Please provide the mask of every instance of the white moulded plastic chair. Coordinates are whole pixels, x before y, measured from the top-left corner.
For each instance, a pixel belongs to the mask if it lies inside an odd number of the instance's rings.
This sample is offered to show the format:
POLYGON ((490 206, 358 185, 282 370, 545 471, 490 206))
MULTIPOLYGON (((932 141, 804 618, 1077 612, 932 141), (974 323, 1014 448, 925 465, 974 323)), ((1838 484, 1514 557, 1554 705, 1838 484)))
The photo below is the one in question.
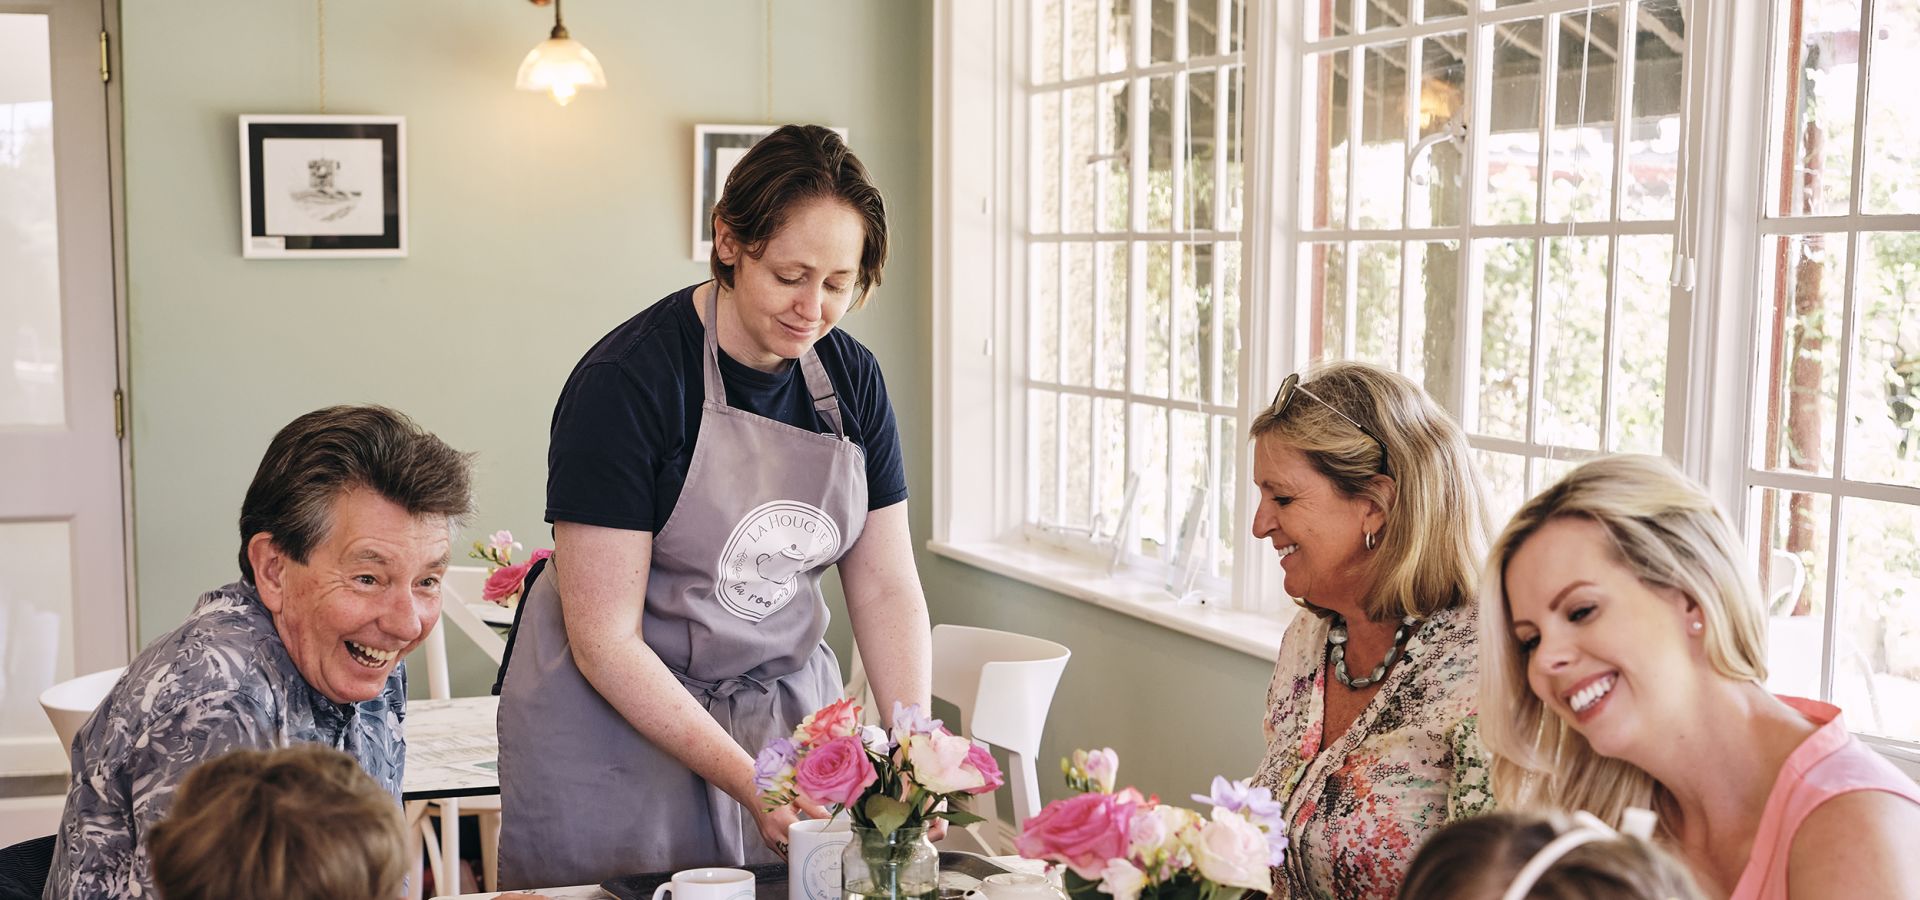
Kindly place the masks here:
MULTIPOLYGON (((959 732, 978 743, 1003 749, 1008 755, 1007 789, 1011 792, 1013 816, 1010 824, 1015 834, 1024 821, 1038 811, 1040 797, 1035 763, 1048 711, 1071 650, 1052 640, 991 629, 944 624, 932 628, 932 695, 957 707, 960 713, 959 732)), ((973 798, 971 811, 989 820, 965 829, 988 854, 1010 853, 1012 849, 987 834, 986 829, 1000 826, 994 793, 973 798)))
POLYGON ((58 735, 64 758, 69 758, 73 741, 79 729, 127 671, 125 666, 80 676, 51 686, 41 693, 39 701, 58 735))
MULTIPOLYGON (((481 888, 488 891, 497 890, 497 855, 500 826, 500 804, 497 795, 413 801, 405 806, 409 828, 418 846, 424 845, 435 876, 436 891, 449 894, 458 893, 461 887, 457 882, 460 856, 458 818, 464 814, 477 815, 480 824, 483 867, 481 888), (433 839, 428 820, 436 815, 443 822, 437 842, 433 839)), ((423 642, 430 699, 452 698, 446 641, 446 625, 450 622, 471 640, 497 665, 504 656, 505 642, 468 604, 479 601, 487 575, 483 567, 450 566, 443 581, 441 619, 423 642)), ((422 881, 417 871, 410 883, 413 898, 422 897, 422 881)))

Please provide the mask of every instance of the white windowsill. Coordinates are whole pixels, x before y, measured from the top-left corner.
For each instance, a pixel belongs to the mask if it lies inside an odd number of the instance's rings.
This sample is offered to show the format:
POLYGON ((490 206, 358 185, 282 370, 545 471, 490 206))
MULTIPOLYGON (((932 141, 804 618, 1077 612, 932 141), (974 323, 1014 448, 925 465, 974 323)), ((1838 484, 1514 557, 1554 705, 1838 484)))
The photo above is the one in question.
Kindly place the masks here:
POLYGON ((1276 659, 1289 616, 1272 616, 1205 606, 1180 606, 1166 591, 1126 578, 1109 575, 1104 566, 1019 542, 954 543, 929 540, 927 548, 936 554, 1149 622, 1268 661, 1276 659))

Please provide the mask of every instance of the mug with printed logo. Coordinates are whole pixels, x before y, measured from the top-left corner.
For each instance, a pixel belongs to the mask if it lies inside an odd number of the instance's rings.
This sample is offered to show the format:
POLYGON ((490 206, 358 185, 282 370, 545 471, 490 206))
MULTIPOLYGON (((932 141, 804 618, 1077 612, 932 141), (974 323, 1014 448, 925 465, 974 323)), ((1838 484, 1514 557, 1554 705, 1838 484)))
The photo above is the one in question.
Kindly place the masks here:
POLYGON ((853 838, 850 817, 838 816, 828 819, 801 820, 789 825, 789 900, 840 900, 842 893, 841 857, 845 847, 853 838))

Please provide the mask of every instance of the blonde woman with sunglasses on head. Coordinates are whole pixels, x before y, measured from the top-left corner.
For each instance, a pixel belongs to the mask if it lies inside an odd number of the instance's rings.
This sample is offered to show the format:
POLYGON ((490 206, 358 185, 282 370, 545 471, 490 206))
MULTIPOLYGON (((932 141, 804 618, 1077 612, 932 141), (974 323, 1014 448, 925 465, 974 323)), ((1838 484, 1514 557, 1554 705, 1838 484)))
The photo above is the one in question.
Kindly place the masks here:
POLYGON ((1473 601, 1490 527, 1463 433, 1438 405, 1409 379, 1379 367, 1343 361, 1290 377, 1252 427, 1252 474, 1260 495, 1251 530, 1278 552, 1286 593, 1312 614, 1295 616, 1283 639, 1268 695, 1267 750, 1255 782, 1272 790, 1291 842, 1284 865, 1273 870, 1275 898, 1392 898, 1418 845, 1448 821, 1483 811, 1491 800, 1486 760, 1474 719, 1477 636, 1473 601))
POLYGON ((1753 900, 1920 896, 1920 788, 1851 735, 1833 705, 1769 694, 1765 688, 1765 620, 1750 562, 1726 517, 1703 490, 1658 457, 1619 456, 1586 462, 1522 507, 1493 546, 1481 608, 1484 734, 1495 755, 1495 790, 1503 808, 1585 810, 1610 821, 1628 807, 1651 807, 1660 817, 1659 840, 1687 863, 1706 896, 1753 900))

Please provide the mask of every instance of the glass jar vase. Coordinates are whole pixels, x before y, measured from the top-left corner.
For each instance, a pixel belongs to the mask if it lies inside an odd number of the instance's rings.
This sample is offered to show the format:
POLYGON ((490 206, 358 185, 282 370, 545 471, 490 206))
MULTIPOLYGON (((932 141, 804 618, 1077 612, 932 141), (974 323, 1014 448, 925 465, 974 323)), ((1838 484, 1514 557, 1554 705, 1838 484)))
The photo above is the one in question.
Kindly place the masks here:
POLYGON ((843 850, 841 871, 843 900, 933 900, 938 894, 938 853, 929 839, 927 826, 902 826, 887 834, 873 828, 855 825, 852 829, 853 837, 843 850))

